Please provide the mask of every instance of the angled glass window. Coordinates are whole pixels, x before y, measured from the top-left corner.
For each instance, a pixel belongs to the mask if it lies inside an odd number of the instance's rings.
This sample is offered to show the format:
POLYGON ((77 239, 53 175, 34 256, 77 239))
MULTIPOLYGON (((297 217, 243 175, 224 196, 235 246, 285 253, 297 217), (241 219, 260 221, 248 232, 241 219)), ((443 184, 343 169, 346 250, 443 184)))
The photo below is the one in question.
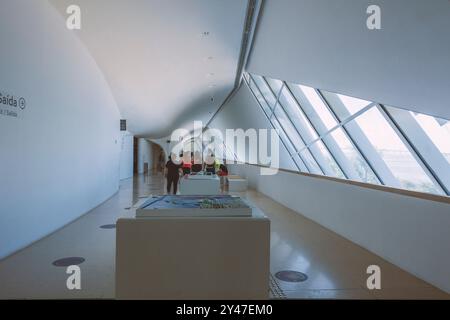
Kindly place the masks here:
MULTIPOLYGON (((266 116, 271 123, 272 127, 276 129, 281 142, 285 147, 290 155, 292 157, 297 151, 292 142, 287 136, 285 132, 280 124, 276 118, 271 117, 272 111, 268 104, 266 100, 261 93, 259 88, 256 83, 250 75, 249 77, 245 78, 253 94, 258 101, 266 116)), ((302 160, 298 158, 293 159, 297 167, 297 169, 303 172, 309 172, 302 160)), ((259 83, 267 89, 267 85, 263 82, 261 77, 259 77, 259 83)), ((266 96, 272 96, 269 91, 266 96)))
POLYGON ((431 116, 410 112, 410 113, 421 127, 433 143, 438 149, 450 165, 450 121, 442 119, 435 118, 431 116))
POLYGON ((285 132, 286 134, 291 140, 294 146, 297 150, 299 150, 305 146, 304 142, 289 118, 289 117, 280 106, 277 106, 274 111, 274 114, 279 123, 281 127, 285 132))
POLYGON ((325 99, 333 110, 340 121, 344 121, 372 104, 372 102, 356 98, 350 97, 345 95, 333 93, 325 91, 321 91, 325 99))
MULTIPOLYGON (((303 142, 307 144, 311 143, 319 138, 316 132, 293 96, 287 87, 284 87, 281 91, 279 98, 279 104, 276 108, 282 109, 289 119, 293 126, 301 137, 303 142)), ((316 141, 309 149, 318 166, 321 168, 324 174, 332 176, 345 178, 345 176, 325 146, 321 141, 316 141)), ((311 163, 310 157, 308 157, 308 162, 311 163)), ((313 168, 318 168, 315 164, 313 168)), ((277 112, 274 114, 277 116, 277 112)))
POLYGON ((289 154, 291 155, 296 153, 296 150, 292 142, 286 135, 283 129, 277 119, 273 118, 272 120, 272 124, 273 126, 277 131, 281 139, 285 145, 287 149, 289 154))
POLYGON ((364 182, 376 184, 380 184, 379 180, 369 165, 357 149, 344 132, 342 128, 338 128, 325 137, 324 136, 324 141, 329 145, 334 147, 329 149, 334 153, 336 158, 340 161, 342 169, 346 172, 349 179, 364 182), (342 156, 345 159, 341 159, 342 156))
POLYGON ((450 193, 450 121, 379 104, 366 100, 321 90, 299 84, 287 83, 280 80, 259 76, 250 75, 245 78, 255 96, 273 127, 277 129, 281 140, 299 169, 303 171, 376 184, 381 184, 393 187, 442 195, 450 193))
MULTIPOLYGON (((340 167, 345 173, 349 179, 359 181, 380 184, 378 179, 370 167, 344 132, 343 129, 338 127, 339 123, 328 108, 318 92, 313 88, 301 85, 287 84, 290 90, 300 104, 302 109, 316 129, 321 135, 327 134, 323 139, 325 144, 333 155, 340 167)), ((341 174, 337 175, 334 176, 342 176, 341 174)))
POLYGON ((328 109, 324 102, 319 96, 315 89, 307 86, 289 84, 289 88, 299 102, 303 109, 305 113, 317 129, 320 134, 323 134, 332 129, 336 127, 338 124, 337 120, 336 120, 328 109))
POLYGON ((252 75, 252 77, 255 82, 255 83, 259 89, 260 93, 262 94, 270 108, 271 109, 273 108, 276 102, 276 98, 272 91, 261 76, 256 75, 252 75))
POLYGON ((283 108, 286 112, 303 138, 306 144, 308 144, 318 139, 318 135, 295 100, 287 88, 284 88, 281 93, 279 101, 283 108))
MULTIPOLYGON (((274 111, 274 116, 278 121, 281 128, 289 138, 297 151, 304 149, 306 146, 302 138, 286 113, 282 107, 278 104, 274 111)), ((320 168, 313 156, 311 155, 310 151, 306 149, 301 155, 305 164, 308 168, 309 172, 316 174, 323 174, 323 172, 320 168)))
POLYGON ((342 171, 322 141, 318 140, 308 147, 309 149, 315 157, 320 165, 325 175, 336 177, 344 179, 346 178, 342 171))
POLYGON ((272 112, 271 109, 271 108, 264 97, 261 93, 259 89, 256 84, 252 78, 250 78, 249 84, 250 88, 253 93, 255 97, 258 101, 260 105, 263 109, 267 116, 270 117, 272 112))
POLYGON ((443 119, 434 118, 434 117, 387 106, 386 109, 396 123, 405 135, 410 143, 417 151, 428 165, 433 172, 442 187, 448 194, 450 189, 450 122, 443 119))
POLYGON ((267 82, 271 88, 273 93, 274 93, 275 97, 277 97, 283 85, 283 82, 279 80, 273 79, 266 77, 264 77, 267 82))
MULTIPOLYGON (((292 157, 292 158, 297 165, 297 166, 305 168, 303 169, 305 170, 300 170, 303 172, 310 173, 310 171, 306 166, 304 160, 298 154, 294 154, 292 157)), ((320 171, 320 168, 319 169, 320 171)))
POLYGON ((302 159, 294 157, 293 155, 295 155, 297 151, 296 150, 292 143, 292 142, 287 136, 279 123, 277 119, 273 118, 272 123, 274 127, 277 131, 280 138, 282 142, 285 146, 296 164, 299 170, 303 172, 309 172, 309 171, 302 159))
POLYGON ((371 109, 353 120, 362 131, 378 154, 382 159, 390 172, 397 180, 401 187, 406 189, 431 193, 443 194, 442 189, 434 182, 395 131, 391 126, 377 107, 372 107, 371 109))
POLYGON ((300 171, 303 172, 309 173, 310 172, 308 168, 306 166, 303 160, 297 155, 296 155, 292 157, 292 158, 297 166, 298 168, 299 166, 300 171))
POLYGON ((304 161, 309 170, 309 172, 315 174, 319 175, 323 175, 323 171, 314 158, 311 153, 307 148, 306 148, 299 152, 299 154, 300 158, 304 161))
POLYGON ((250 75, 247 73, 243 73, 243 75, 244 79, 248 82, 250 82, 250 75))

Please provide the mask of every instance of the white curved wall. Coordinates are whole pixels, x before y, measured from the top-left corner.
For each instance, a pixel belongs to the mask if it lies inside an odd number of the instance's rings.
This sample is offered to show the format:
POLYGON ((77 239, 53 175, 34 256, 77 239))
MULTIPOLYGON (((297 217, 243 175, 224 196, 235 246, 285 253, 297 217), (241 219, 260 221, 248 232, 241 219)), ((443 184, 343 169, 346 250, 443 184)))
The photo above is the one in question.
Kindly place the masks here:
POLYGON ((119 114, 116 104, 106 83, 95 62, 78 39, 75 32, 67 30, 63 18, 45 1, 10 0, 1 2, 0 19, 0 38, 2 42, 0 53, 0 90, 26 98, 27 105, 17 118, 0 115, 0 259, 54 231, 85 213, 107 199, 118 190, 120 149, 119 114))

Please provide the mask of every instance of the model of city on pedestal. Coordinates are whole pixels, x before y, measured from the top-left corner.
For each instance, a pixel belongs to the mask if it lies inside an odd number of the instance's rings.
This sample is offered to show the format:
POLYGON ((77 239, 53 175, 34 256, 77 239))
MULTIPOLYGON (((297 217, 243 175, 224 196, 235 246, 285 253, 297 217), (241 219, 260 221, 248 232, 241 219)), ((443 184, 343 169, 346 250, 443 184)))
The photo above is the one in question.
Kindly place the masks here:
POLYGON ((164 196, 155 196, 151 197, 136 210, 136 217, 166 217, 170 216, 179 217, 212 217, 216 216, 221 217, 248 217, 252 216, 252 208, 239 197, 228 195, 216 195, 212 196, 208 195, 166 195, 164 196))

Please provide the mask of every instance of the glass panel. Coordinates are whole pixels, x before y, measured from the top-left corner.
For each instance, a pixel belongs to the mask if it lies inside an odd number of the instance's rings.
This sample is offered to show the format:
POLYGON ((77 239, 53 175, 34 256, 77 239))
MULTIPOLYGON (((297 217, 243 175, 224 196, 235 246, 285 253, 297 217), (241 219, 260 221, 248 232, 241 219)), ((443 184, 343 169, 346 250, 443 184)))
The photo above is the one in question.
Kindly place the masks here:
MULTIPOLYGON (((354 146, 349 138, 341 128, 337 128, 338 122, 314 88, 301 85, 294 85, 288 84, 289 88, 299 102, 302 109, 311 121, 318 132, 324 134, 333 129, 333 131, 323 138, 325 144, 340 166, 345 172, 349 178, 354 180, 372 183, 379 183, 379 181, 369 166, 359 152, 354 146)), ((332 174, 335 176, 342 176, 342 170, 337 170, 332 174)), ((337 166, 335 161, 332 158, 332 168, 337 166)))
POLYGON ((252 77, 260 90, 261 94, 263 95, 270 107, 272 109, 275 104, 276 100, 276 99, 271 90, 266 83, 262 77, 257 75, 252 75, 252 77))
POLYGON ((245 72, 244 71, 243 75, 246 81, 249 82, 250 81, 249 74, 245 72))
POLYGON ((303 160, 309 169, 310 173, 316 174, 323 175, 323 174, 322 170, 313 157, 309 150, 305 148, 300 153, 300 155, 303 160))
POLYGON ((410 113, 415 119, 433 143, 439 150, 446 160, 450 163, 450 121, 445 120, 441 119, 437 119, 431 116, 410 112, 410 113))
POLYGON ((331 132, 332 133, 324 138, 324 141, 330 144, 335 143, 337 144, 339 149, 344 155, 346 163, 351 166, 352 172, 356 176, 356 180, 369 183, 380 184, 380 183, 373 171, 347 136, 343 130, 344 129, 339 128, 331 132))
POLYGON ((291 122, 286 114, 279 105, 274 109, 274 114, 281 126, 284 130, 286 134, 292 142, 296 149, 298 150, 304 147, 305 145, 297 131, 291 122))
MULTIPOLYGON (((292 142, 297 151, 305 147, 305 145, 303 141, 295 128, 284 111, 279 104, 275 109, 274 114, 276 118, 279 122, 281 126, 284 130, 286 134, 292 142)), ((322 174, 322 171, 308 150, 306 150, 302 156, 303 159, 308 168, 311 173, 322 174)))
MULTIPOLYGON (((275 129, 277 129, 278 134, 283 143, 286 147, 288 151, 288 152, 291 156, 295 154, 296 154, 296 150, 282 128, 280 124, 276 118, 274 118, 276 117, 272 118, 272 124, 275 129)), ((294 156, 294 160, 301 171, 305 172, 309 172, 309 171, 305 166, 305 165, 301 159, 296 159, 294 156)))
POLYGON ((271 109, 264 98, 261 94, 253 79, 250 79, 250 83, 249 84, 252 91, 254 95, 260 104, 267 116, 268 117, 270 117, 272 112, 271 113, 271 109))
POLYGON ((338 125, 336 120, 328 109, 323 101, 316 92, 314 88, 309 87, 301 85, 290 85, 290 89, 299 102, 303 110, 319 132, 322 134, 338 125))
POLYGON ((274 127, 277 131, 281 139, 286 146, 290 155, 294 154, 297 152, 293 145, 292 144, 289 139, 286 135, 283 129, 280 124, 276 118, 272 118, 272 123, 274 127))
POLYGON ((297 103, 290 93, 288 89, 284 88, 281 93, 279 101, 301 135, 306 144, 318 139, 318 135, 309 122, 309 121, 299 107, 297 103))
POLYGON ((319 140, 313 144, 309 147, 310 151, 315 155, 315 157, 320 163, 325 175, 332 176, 345 179, 346 178, 337 164, 331 155, 326 148, 322 141, 319 140))
POLYGON ((440 187, 435 184, 426 173, 384 117, 377 107, 372 107, 370 110, 353 120, 361 129, 373 147, 383 160, 390 171, 405 189, 441 194, 443 193, 440 187))
MULTIPOLYGON (((249 83, 251 89, 264 111, 270 119, 274 128, 278 129, 280 138, 300 170, 343 178, 347 177, 364 182, 377 184, 381 183, 371 168, 374 168, 385 184, 417 191, 444 194, 444 192, 417 156, 413 152, 385 116, 380 107, 369 101, 326 91, 318 91, 311 87, 289 83, 283 89, 283 81, 245 73, 244 77, 249 83), (338 125, 362 110, 366 111, 345 125, 346 131, 338 125), (320 135, 325 135, 322 140, 318 140, 320 135), (278 103, 275 99, 280 94, 278 103), (365 157, 361 155, 360 150, 364 153, 365 157), (366 159, 372 164, 367 164, 366 159)), ((395 121, 402 128, 407 125, 409 131, 404 132, 426 160, 427 164, 445 181, 446 164, 450 164, 450 121, 406 111, 402 122, 395 121), (439 156, 440 151, 444 158, 439 156)))
POLYGON ((361 110, 365 107, 372 103, 369 101, 364 100, 340 94, 337 94, 337 95, 342 103, 346 108, 350 114, 354 114, 361 110))
POLYGON ((277 97, 283 85, 283 82, 279 80, 273 79, 266 77, 265 78, 267 82, 271 88, 275 96, 276 97, 277 97))
POLYGON ((365 100, 360 99, 351 97, 345 95, 332 93, 326 91, 322 91, 323 95, 340 120, 343 121, 371 104, 372 102, 365 100))
POLYGON ((310 172, 308 168, 306 168, 306 167, 302 159, 301 159, 299 155, 294 155, 293 158, 294 161, 300 169, 301 172, 305 172, 309 173, 310 172))

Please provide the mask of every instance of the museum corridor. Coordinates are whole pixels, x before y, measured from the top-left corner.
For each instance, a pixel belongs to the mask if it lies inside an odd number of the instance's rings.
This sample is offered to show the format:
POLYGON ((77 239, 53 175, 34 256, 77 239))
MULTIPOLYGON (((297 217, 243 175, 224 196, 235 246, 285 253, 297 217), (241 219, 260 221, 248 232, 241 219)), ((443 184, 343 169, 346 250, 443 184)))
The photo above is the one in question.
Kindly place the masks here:
POLYGON ((0 0, 0 138, 0 299, 197 300, 261 301, 262 307, 288 303, 289 299, 382 299, 450 299, 450 41, 450 2, 446 0, 339 0, 123 0, 0 0))
MULTIPOLYGON (((396 298, 407 299, 449 299, 449 295, 404 271, 327 229, 272 200, 259 192, 250 190, 239 194, 258 206, 271 219, 271 276, 271 298, 358 299, 396 298), (382 291, 370 292, 366 287, 366 267, 372 264, 379 265, 383 271, 382 291), (283 270, 299 270, 308 276, 306 281, 297 283, 285 282, 275 278, 274 274, 283 270)), ((122 181, 119 192, 107 201, 69 225, 0 262, 0 282, 2 286, 0 293, 0 299, 71 299, 75 298, 114 299, 115 231, 112 226, 119 217, 133 217, 137 206, 150 195, 164 193, 164 180, 161 174, 148 176, 140 175, 134 178, 122 181), (67 276, 65 268, 54 266, 53 262, 64 257, 80 257, 86 260, 80 264, 82 275, 82 290, 69 291, 66 287, 67 276)))

